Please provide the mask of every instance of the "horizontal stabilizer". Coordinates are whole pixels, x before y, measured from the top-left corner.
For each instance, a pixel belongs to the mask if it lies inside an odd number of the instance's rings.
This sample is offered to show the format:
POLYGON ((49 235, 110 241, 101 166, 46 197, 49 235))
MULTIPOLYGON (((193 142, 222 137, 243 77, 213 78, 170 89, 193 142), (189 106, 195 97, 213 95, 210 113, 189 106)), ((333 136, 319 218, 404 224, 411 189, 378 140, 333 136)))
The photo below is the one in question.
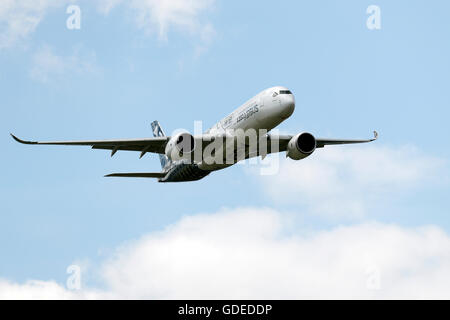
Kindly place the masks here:
POLYGON ((161 173, 114 173, 106 175, 104 176, 107 177, 131 177, 150 178, 161 178, 165 177, 166 173, 159 172, 161 173))

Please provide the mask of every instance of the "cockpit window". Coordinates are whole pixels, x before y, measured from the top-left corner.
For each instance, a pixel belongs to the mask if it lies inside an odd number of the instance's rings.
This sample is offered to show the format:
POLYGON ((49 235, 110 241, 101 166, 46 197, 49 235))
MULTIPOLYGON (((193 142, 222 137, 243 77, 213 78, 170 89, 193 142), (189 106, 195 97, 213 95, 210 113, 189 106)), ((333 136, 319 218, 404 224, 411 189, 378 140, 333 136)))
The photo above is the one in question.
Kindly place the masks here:
POLYGON ((280 90, 280 94, 291 94, 293 93, 289 90, 280 90))
POLYGON ((277 91, 276 93, 275 91, 272 96, 275 97, 278 95, 277 91))

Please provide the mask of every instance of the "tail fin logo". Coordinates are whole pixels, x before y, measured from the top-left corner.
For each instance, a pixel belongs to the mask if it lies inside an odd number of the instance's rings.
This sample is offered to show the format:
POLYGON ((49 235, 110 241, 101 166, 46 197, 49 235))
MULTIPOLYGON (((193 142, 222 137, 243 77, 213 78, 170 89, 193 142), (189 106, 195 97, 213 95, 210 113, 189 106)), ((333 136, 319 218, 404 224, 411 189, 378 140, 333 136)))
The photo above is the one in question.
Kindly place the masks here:
POLYGON ((154 137, 164 137, 165 135, 158 121, 153 121, 151 124, 153 132, 154 137))
MULTIPOLYGON (((165 134, 160 125, 158 121, 154 120, 151 124, 152 129, 154 137, 165 137, 165 134)), ((162 169, 164 170, 164 169, 170 162, 167 156, 163 154, 159 154, 160 161, 162 169)))

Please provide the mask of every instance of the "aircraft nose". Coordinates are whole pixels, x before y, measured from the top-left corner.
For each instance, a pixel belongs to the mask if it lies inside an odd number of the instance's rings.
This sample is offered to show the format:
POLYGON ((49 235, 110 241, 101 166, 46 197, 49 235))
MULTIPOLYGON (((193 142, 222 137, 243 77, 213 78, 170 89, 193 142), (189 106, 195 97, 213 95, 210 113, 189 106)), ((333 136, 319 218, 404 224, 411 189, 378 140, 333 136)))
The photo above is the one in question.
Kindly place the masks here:
POLYGON ((281 102, 281 106, 282 110, 281 114, 282 118, 287 118, 291 116, 294 111, 295 107, 295 100, 293 95, 291 94, 289 94, 284 96, 281 102))

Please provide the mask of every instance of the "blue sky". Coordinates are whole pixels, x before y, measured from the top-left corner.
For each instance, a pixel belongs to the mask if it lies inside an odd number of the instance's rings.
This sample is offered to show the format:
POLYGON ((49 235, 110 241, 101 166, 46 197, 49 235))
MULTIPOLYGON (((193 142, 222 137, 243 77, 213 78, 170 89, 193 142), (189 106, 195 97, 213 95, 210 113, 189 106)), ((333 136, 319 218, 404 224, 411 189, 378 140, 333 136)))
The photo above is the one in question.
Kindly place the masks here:
POLYGON ((243 208, 270 210, 289 216, 290 222, 279 235, 330 232, 339 227, 374 223, 411 230, 432 225, 447 235, 450 231, 448 192, 449 127, 450 83, 449 3, 445 1, 230 1, 197 0, 192 2, 168 1, 165 11, 154 1, 49 1, 36 8, 33 1, 4 2, 0 7, 0 60, 2 168, 0 242, 0 278, 20 285, 33 278, 65 285, 67 266, 77 262, 87 267, 82 283, 90 287, 106 286, 96 270, 113 256, 116 248, 147 235, 153 235, 191 215, 194 219, 243 208), (196 183, 159 184, 152 180, 102 178, 104 174, 123 171, 155 171, 160 169, 158 156, 148 154, 140 161, 138 153, 119 152, 111 159, 108 152, 81 147, 26 146, 15 143, 7 133, 12 132, 23 138, 45 140, 134 138, 151 136, 150 122, 158 118, 167 134, 180 127, 192 131, 194 120, 202 120, 205 129, 260 91, 275 84, 291 88, 296 98, 296 111, 279 129, 292 133, 308 131, 317 136, 350 138, 369 137, 373 129, 379 130, 380 138, 373 146, 334 147, 320 151, 304 161, 284 163, 280 169, 292 170, 304 184, 299 185, 292 174, 261 178, 252 167, 238 166, 217 172, 196 183), (81 30, 66 29, 66 9, 70 2, 81 8, 81 30), (381 30, 368 30, 366 9, 371 3, 381 7, 381 30), (343 203, 358 203, 358 215, 347 215, 348 207, 336 205, 344 197, 343 203), (16 19, 23 22, 26 17, 34 18, 34 25, 19 24, 19 31, 10 27, 16 19), (372 176, 362 178, 364 165, 377 167, 372 176), (328 190, 323 196, 309 191, 307 182, 314 188, 328 190), (317 202, 330 206, 315 208, 317 202), (171 9, 177 2, 179 10, 171 9))

